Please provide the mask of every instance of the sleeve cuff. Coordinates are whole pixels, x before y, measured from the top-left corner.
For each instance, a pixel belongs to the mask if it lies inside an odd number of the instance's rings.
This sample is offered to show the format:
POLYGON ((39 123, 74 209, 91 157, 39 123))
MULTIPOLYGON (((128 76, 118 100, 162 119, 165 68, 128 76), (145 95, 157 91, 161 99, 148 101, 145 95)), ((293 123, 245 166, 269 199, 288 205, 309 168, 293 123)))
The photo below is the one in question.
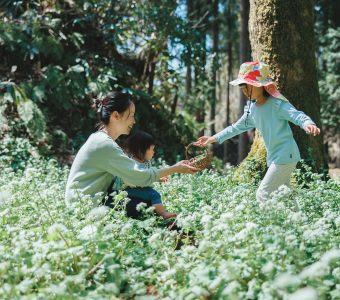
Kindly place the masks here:
POLYGON ((305 122, 304 123, 302 127, 304 130, 306 126, 311 125, 316 125, 312 120, 308 120, 305 122))
POLYGON ((212 137, 215 138, 218 144, 221 144, 221 136, 218 134, 216 134, 212 137))

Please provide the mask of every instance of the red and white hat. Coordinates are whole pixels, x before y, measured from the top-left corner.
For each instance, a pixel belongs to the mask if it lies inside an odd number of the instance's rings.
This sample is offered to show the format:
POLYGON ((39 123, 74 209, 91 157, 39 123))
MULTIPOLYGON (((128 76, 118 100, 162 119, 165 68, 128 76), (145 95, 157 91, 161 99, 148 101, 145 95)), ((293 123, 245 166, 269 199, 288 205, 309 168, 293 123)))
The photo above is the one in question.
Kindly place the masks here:
POLYGON ((254 86, 259 87, 263 86, 266 91, 272 96, 281 100, 288 101, 278 90, 274 81, 269 77, 270 73, 269 66, 262 62, 257 61, 253 62, 246 62, 241 64, 239 72, 237 79, 230 82, 234 86, 242 84, 249 84, 254 86))

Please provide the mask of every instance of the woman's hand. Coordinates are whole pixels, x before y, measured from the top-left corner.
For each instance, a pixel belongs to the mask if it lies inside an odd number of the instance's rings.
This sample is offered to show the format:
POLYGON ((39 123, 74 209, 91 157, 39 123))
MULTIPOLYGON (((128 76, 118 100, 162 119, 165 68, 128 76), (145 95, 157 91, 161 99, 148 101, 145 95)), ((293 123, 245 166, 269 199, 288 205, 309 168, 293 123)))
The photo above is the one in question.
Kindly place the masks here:
POLYGON ((203 136, 199 138, 198 139, 194 144, 194 145, 202 147, 204 147, 210 144, 218 142, 217 141, 214 137, 204 136, 203 136))
POLYGON ((196 171, 200 171, 200 169, 198 169, 190 165, 190 162, 187 160, 183 160, 172 166, 175 168, 175 172, 178 173, 185 173, 192 174, 198 172, 196 171))
POLYGON ((190 162, 187 160, 183 160, 169 167, 161 168, 160 171, 160 178, 176 173, 193 174, 201 170, 190 165, 190 162))
POLYGON ((320 134, 320 129, 316 126, 312 124, 305 126, 304 129, 305 130, 307 134, 313 134, 311 135, 315 136, 320 134))

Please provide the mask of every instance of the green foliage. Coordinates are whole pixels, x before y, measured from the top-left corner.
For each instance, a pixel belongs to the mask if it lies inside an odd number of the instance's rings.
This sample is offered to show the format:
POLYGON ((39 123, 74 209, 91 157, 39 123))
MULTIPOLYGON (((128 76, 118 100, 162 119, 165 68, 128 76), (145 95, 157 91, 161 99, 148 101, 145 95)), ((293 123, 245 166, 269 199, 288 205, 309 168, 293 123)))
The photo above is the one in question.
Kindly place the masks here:
POLYGON ((13 137, 6 134, 2 139, 0 145, 0 167, 3 171, 5 167, 10 166, 13 170, 24 169, 29 161, 33 161, 39 158, 39 152, 37 148, 33 146, 27 138, 13 137))
POLYGON ((251 149, 248 155, 241 163, 237 168, 235 174, 234 179, 238 182, 246 182, 256 184, 263 178, 267 170, 267 166, 266 157, 267 155, 263 140, 259 132, 256 130, 255 138, 251 149))
POLYGON ((124 192, 116 196, 117 206, 111 210, 101 206, 95 207, 91 198, 79 195, 79 201, 72 207, 66 207, 64 200, 65 183, 69 170, 58 166, 55 161, 47 162, 42 160, 28 166, 24 171, 16 173, 5 166, 0 176, 0 297, 4 299, 27 298, 56 299, 88 299, 136 299, 140 297, 178 299, 337 299, 340 295, 338 290, 340 265, 338 200, 340 195, 339 183, 334 181, 321 181, 319 176, 310 174, 313 179, 308 189, 297 186, 295 192, 283 187, 265 203, 257 202, 255 196, 256 187, 248 184, 234 184, 232 170, 222 176, 207 171, 194 175, 173 176, 167 184, 156 184, 169 211, 178 212, 177 224, 183 228, 178 232, 168 230, 158 218, 146 210, 146 218, 140 221, 127 218, 122 207, 127 200, 124 192))
MULTIPOLYGON (((104 94, 111 90, 128 90, 140 98, 137 116, 147 124, 142 123, 143 129, 151 131, 161 145, 162 153, 169 155, 169 160, 183 153, 182 144, 193 139, 194 130, 189 128, 186 123, 193 123, 194 116, 189 120, 190 114, 178 114, 172 108, 174 93, 177 93, 180 77, 179 72, 171 69, 169 65, 174 56, 169 54, 168 44, 175 49, 179 44, 185 49, 190 46, 193 55, 185 59, 195 64, 198 56, 202 54, 198 30, 191 28, 183 18, 174 13, 177 6, 176 2, 168 0, 158 1, 156 6, 153 2, 117 1, 102 0, 98 1, 41 2, 17 2, 15 10, 8 6, 1 14, 0 33, 1 80, 10 91, 6 91, 2 98, 19 98, 18 91, 22 99, 11 108, 2 109, 1 124, 6 124, 8 119, 19 117, 26 129, 24 134, 28 134, 33 144, 42 139, 49 144, 55 128, 62 131, 71 141, 64 144, 64 150, 53 142, 51 151, 59 152, 78 149, 81 144, 94 129, 97 119, 91 108, 93 98, 104 94), (149 76, 149 67, 153 62, 157 63, 155 74, 153 96, 146 94, 149 76), (168 141, 172 141, 172 145, 167 146, 168 141)), ((13 137, 21 136, 22 131, 10 127, 13 137)), ((181 57, 183 50, 175 56, 181 57)))
POLYGON ((322 122, 326 129, 334 131, 339 131, 340 115, 340 51, 340 28, 334 29, 330 28, 327 33, 321 38, 321 42, 323 55, 323 60, 322 64, 324 68, 321 72, 321 78, 319 82, 321 98, 321 110, 322 122))

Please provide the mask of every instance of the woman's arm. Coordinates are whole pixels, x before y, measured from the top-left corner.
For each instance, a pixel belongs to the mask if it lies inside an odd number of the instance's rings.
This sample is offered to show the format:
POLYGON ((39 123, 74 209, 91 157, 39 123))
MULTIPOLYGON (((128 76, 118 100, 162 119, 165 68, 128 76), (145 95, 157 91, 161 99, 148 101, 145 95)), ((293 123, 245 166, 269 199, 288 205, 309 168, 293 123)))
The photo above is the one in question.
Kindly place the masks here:
POLYGON ((159 180, 159 178, 165 176, 170 175, 176 173, 185 173, 192 174, 199 170, 195 168, 188 165, 186 161, 182 161, 172 166, 159 169, 154 167, 147 169, 143 169, 139 168, 135 161, 127 156, 122 150, 119 146, 112 143, 107 145, 100 151, 102 152, 99 157, 101 157, 101 162, 98 162, 102 167, 106 171, 114 176, 118 176, 125 182, 138 186, 148 186, 152 183, 159 180))
POLYGON ((188 161, 184 161, 186 160, 178 162, 174 165, 169 167, 165 167, 160 169, 160 177, 164 177, 175 173, 183 173, 192 174, 200 170, 198 169, 193 167, 188 164, 188 161))

